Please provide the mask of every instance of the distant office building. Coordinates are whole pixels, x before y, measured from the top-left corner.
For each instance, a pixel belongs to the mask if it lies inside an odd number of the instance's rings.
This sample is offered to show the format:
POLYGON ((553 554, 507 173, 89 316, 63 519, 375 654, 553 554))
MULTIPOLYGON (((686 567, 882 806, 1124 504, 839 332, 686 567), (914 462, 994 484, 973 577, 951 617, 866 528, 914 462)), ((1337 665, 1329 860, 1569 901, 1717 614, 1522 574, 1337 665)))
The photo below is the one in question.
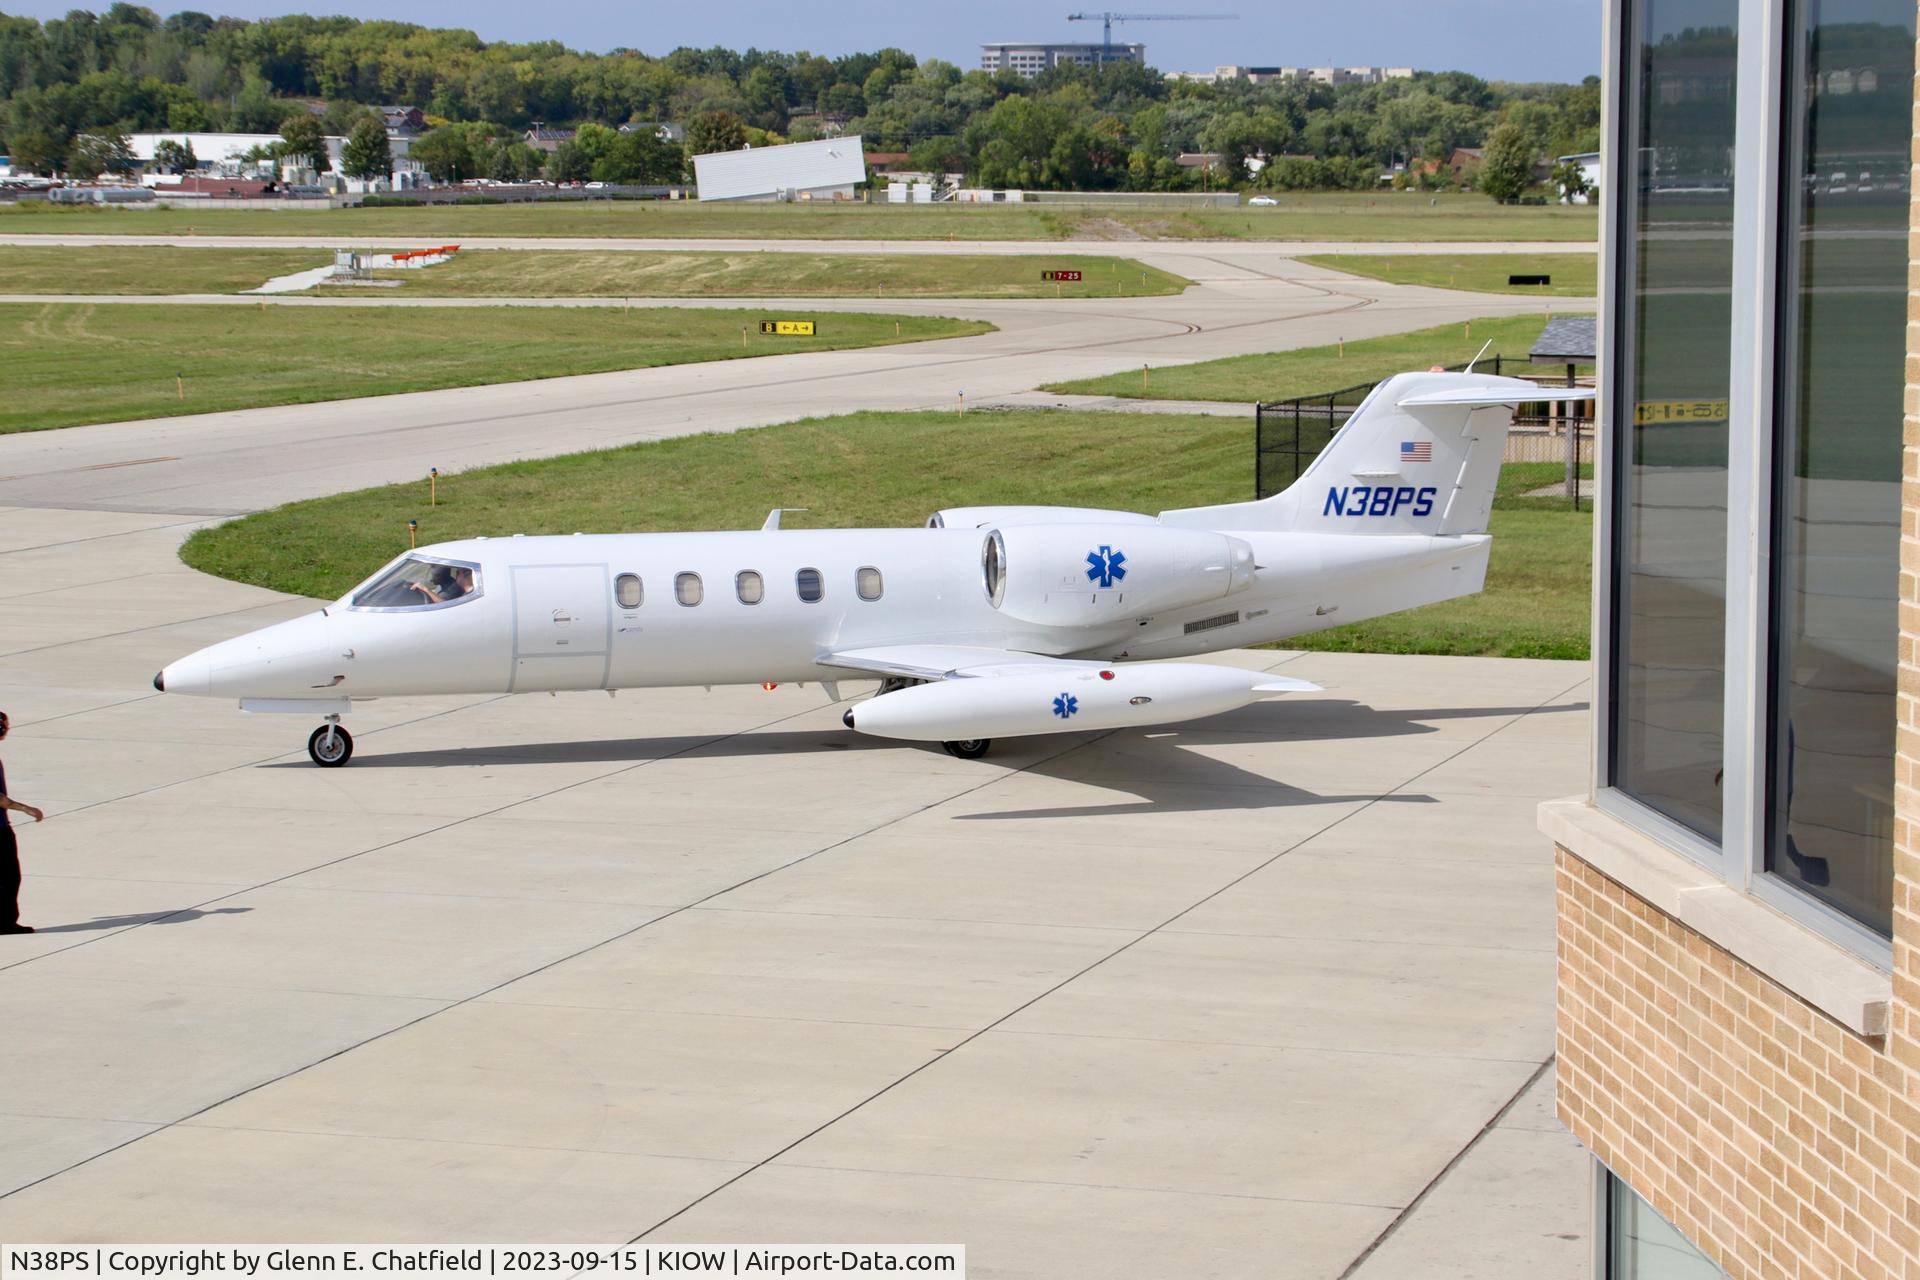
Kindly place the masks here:
POLYGON ((1009 68, 1030 79, 1049 69, 1065 64, 1092 66, 1102 61, 1144 63, 1144 44, 1136 43, 1105 45, 1098 43, 1012 43, 982 44, 981 68, 990 72, 1009 68))
POLYGON ((1293 67, 1271 66, 1261 67, 1229 64, 1217 66, 1210 72, 1176 72, 1167 74, 1167 78, 1202 83, 1218 83, 1235 80, 1244 80, 1257 84, 1283 79, 1300 79, 1333 86, 1352 84, 1376 84, 1403 78, 1411 78, 1414 72, 1412 67, 1293 67))
POLYGON ((852 198, 855 188, 866 180, 867 174, 860 134, 842 138, 697 155, 693 158, 699 200, 804 200, 852 198))

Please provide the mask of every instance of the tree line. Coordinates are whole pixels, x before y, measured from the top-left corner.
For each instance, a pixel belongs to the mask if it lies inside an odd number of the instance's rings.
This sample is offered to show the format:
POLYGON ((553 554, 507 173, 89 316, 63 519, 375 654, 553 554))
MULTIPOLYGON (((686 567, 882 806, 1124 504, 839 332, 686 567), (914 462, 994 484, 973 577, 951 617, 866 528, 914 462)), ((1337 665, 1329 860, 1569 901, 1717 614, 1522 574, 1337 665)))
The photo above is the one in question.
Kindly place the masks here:
POLYGON ((22 167, 65 169, 113 162, 111 138, 128 131, 303 132, 302 116, 336 135, 369 134, 372 104, 417 104, 437 127, 412 149, 436 177, 553 178, 664 182, 681 178, 688 153, 859 132, 871 150, 907 153, 913 169, 966 173, 974 186, 1172 191, 1203 183, 1275 187, 1372 188, 1383 166, 1405 166, 1406 182, 1445 186, 1456 178, 1444 161, 1456 148, 1486 146, 1498 128, 1508 151, 1538 156, 1598 149, 1599 84, 1507 84, 1449 70, 1373 85, 1330 86, 1300 81, 1193 83, 1132 64, 1057 68, 1029 81, 1010 71, 967 70, 891 48, 830 58, 803 52, 683 48, 658 56, 623 48, 596 55, 549 43, 484 42, 470 31, 336 17, 290 16, 253 21, 116 4, 100 16, 80 9, 50 21, 0 16, 0 142, 22 167), (578 129, 552 157, 525 145, 522 131, 537 124, 578 129), (686 128, 685 148, 620 124, 665 122, 686 128), (1218 153, 1218 172, 1200 175, 1176 162, 1181 153, 1218 153), (1272 157, 1256 176, 1243 164, 1249 157, 1272 157))

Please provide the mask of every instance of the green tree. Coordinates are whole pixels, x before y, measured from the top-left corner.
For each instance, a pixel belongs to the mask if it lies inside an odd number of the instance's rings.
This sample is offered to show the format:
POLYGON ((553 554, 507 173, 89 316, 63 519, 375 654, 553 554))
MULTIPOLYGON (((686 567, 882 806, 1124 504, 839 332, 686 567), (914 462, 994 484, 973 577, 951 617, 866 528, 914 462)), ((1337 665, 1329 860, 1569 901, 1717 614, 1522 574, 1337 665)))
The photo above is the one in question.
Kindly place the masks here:
POLYGON ((51 176, 65 168, 67 149, 65 143, 56 135, 39 131, 12 132, 8 138, 12 163, 17 171, 51 176))
POLYGON ((1478 187, 1499 203, 1508 203, 1518 198, 1531 183, 1535 149, 1525 130, 1515 123, 1509 122, 1498 126, 1487 139, 1484 162, 1478 174, 1478 187))
POLYGON ((606 182, 636 184, 670 184, 681 180, 685 157, 679 146, 659 138, 651 128, 643 126, 616 136, 592 167, 592 178, 606 182))
POLYGON ((71 176, 89 181, 109 173, 123 173, 133 167, 136 162, 125 134, 116 129, 109 128, 77 134, 69 150, 67 165, 71 176))
POLYGON ((181 143, 168 139, 164 139, 155 145, 153 157, 153 167, 175 173, 185 173, 197 168, 197 159, 189 142, 181 143))
POLYGON ((498 181, 509 182, 524 182, 540 175, 545 157, 540 151, 516 139, 500 139, 491 149, 486 160, 486 176, 498 181))
POLYGON ((410 146, 409 156, 420 163, 436 182, 455 183, 477 176, 479 167, 465 131, 453 126, 431 131, 410 146))
POLYGON ((686 125, 687 150, 691 156, 738 150, 746 144, 744 124, 738 116, 728 111, 711 111, 694 116, 686 125))
POLYGON ((282 123, 279 132, 282 140, 275 149, 282 160, 317 170, 326 169, 328 154, 320 119, 306 111, 288 116, 282 123))
POLYGON ((370 116, 355 124, 343 147, 342 167, 347 176, 364 181, 390 174, 393 166, 391 151, 384 125, 379 119, 370 116))
POLYGON ((1562 160, 1555 164, 1550 176, 1551 180, 1562 196, 1570 200, 1574 197, 1588 195, 1593 188, 1586 178, 1583 168, 1576 162, 1569 160, 1562 160))
POLYGON ((546 167, 547 177, 557 183, 567 183, 586 180, 591 176, 592 162, 573 142, 564 142, 557 147, 546 167))

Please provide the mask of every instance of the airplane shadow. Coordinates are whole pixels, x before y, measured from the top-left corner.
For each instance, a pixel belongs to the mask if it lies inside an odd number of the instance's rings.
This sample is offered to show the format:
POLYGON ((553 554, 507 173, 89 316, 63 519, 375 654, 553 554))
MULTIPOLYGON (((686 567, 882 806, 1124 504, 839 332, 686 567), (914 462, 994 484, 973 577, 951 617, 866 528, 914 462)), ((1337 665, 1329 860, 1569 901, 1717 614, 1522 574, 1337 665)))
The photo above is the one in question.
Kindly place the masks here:
MULTIPOLYGON (((1192 724, 1124 731, 1098 743, 1116 750, 1083 752, 1088 740, 1077 735, 1007 740, 996 747, 994 761, 1023 767, 1025 773, 1135 795, 1135 802, 956 815, 956 820, 975 821, 1280 808, 1377 802, 1400 804, 1436 803, 1430 795, 1365 792, 1319 794, 1183 747, 1226 746, 1262 740, 1300 742, 1382 739, 1439 732, 1437 722, 1458 719, 1495 719, 1525 714, 1585 712, 1588 702, 1541 706, 1374 708, 1353 700, 1328 698, 1265 702, 1192 724), (1099 771, 1118 756, 1138 766, 1110 777, 1099 771)), ((600 740, 496 744, 358 755, 350 769, 382 769, 636 763, 676 756, 734 759, 895 750, 911 745, 823 729, 706 736, 684 735, 600 740)), ((306 761, 282 761, 264 768, 311 769, 306 761)))
POLYGON ((37 927, 36 935, 117 929, 149 924, 173 925, 198 920, 210 916, 248 913, 254 909, 250 907, 227 907, 211 909, 194 908, 172 911, 158 911, 112 916, 96 917, 90 921, 37 927))

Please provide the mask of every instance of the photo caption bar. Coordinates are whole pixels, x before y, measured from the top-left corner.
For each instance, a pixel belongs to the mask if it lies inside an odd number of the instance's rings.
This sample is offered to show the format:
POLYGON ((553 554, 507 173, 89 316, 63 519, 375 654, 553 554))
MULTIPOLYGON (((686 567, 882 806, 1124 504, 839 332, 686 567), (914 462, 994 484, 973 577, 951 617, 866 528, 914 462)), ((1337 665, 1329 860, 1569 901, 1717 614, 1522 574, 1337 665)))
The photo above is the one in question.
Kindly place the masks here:
POLYGON ((252 1277, 294 1274, 396 1274, 458 1278, 616 1276, 764 1277, 885 1274, 918 1274, 965 1279, 965 1246, 948 1244, 907 1245, 873 1244, 489 1245, 358 1244, 354 1245, 244 1245, 222 1244, 156 1245, 27 1244, 0 1250, 0 1280, 196 1280, 200 1277, 252 1277))

